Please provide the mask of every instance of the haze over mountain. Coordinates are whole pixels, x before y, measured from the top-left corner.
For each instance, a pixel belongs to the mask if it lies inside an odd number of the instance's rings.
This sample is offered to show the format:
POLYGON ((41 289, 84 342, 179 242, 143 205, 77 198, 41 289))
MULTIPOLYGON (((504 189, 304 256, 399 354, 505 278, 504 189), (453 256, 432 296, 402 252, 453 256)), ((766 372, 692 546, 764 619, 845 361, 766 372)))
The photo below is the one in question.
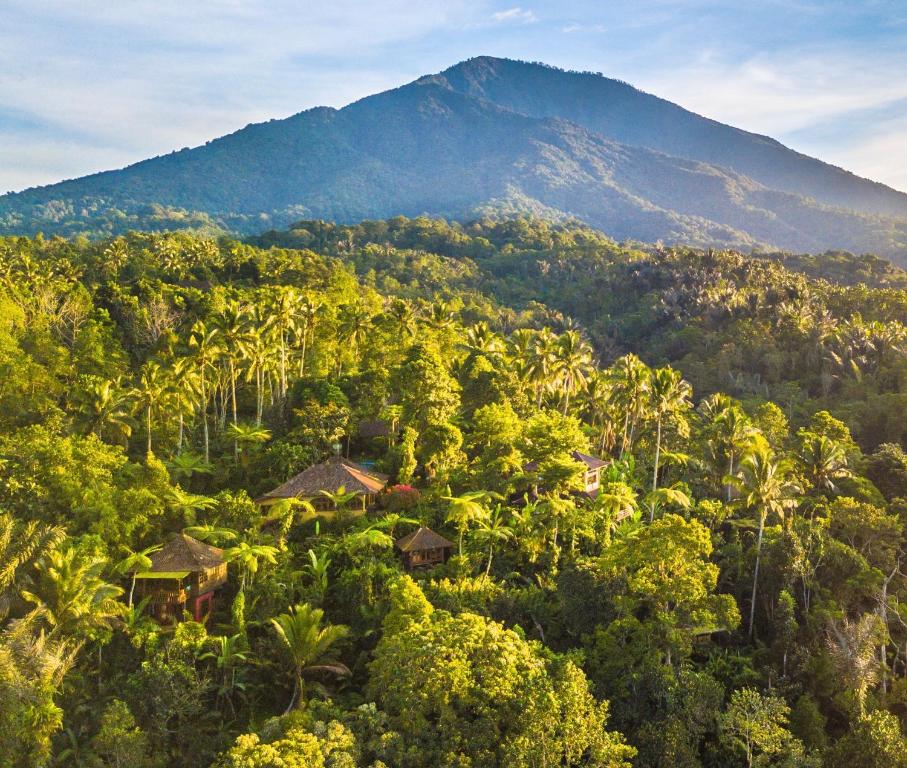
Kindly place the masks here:
POLYGON ((532 213, 552 217, 576 217, 618 238, 751 248, 757 246, 803 251, 838 249, 873 252, 907 262, 907 195, 798 153, 773 140, 712 121, 628 85, 596 74, 566 72, 543 65, 481 57, 339 109, 315 108, 285 119, 252 125, 200 147, 178 151, 125 168, 0 197, 0 233, 104 234, 130 229, 213 225, 248 234, 306 217, 346 221, 423 213, 461 219, 486 214, 532 213))

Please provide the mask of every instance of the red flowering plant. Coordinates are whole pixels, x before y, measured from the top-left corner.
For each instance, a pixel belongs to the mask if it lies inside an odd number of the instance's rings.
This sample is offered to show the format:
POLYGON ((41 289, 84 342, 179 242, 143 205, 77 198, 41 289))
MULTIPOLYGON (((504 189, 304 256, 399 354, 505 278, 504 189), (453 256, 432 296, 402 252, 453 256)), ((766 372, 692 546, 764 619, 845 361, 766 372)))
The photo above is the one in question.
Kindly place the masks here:
POLYGON ((390 512, 404 512, 409 511, 416 507, 421 497, 419 490, 408 484, 397 484, 387 489, 382 500, 384 508, 390 512))

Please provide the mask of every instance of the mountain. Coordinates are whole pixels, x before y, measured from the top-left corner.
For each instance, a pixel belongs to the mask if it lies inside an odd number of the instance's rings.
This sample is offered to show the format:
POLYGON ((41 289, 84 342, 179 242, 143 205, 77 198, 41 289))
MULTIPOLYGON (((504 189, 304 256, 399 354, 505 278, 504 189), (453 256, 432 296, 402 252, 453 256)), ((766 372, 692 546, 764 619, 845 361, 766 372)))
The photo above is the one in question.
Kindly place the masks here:
POLYGON ((208 143, 116 170, 0 197, 0 233, 107 234, 134 228, 220 227, 248 234, 308 217, 344 221, 426 213, 453 218, 528 213, 555 218, 577 217, 617 238, 815 251, 833 248, 873 252, 907 261, 907 195, 795 153, 774 141, 725 126, 601 76, 566 72, 542 65, 482 57, 390 91, 368 97, 341 109, 315 108, 285 119, 254 125, 208 143))
POLYGON ((644 93, 625 83, 592 73, 565 72, 549 66, 478 56, 428 78, 474 97, 482 98, 523 114, 539 117, 560 117, 621 143, 650 148, 667 154, 732 169, 766 186, 810 198, 825 204, 887 216, 907 217, 907 194, 793 151, 774 139, 734 128, 696 114, 663 99, 644 93))

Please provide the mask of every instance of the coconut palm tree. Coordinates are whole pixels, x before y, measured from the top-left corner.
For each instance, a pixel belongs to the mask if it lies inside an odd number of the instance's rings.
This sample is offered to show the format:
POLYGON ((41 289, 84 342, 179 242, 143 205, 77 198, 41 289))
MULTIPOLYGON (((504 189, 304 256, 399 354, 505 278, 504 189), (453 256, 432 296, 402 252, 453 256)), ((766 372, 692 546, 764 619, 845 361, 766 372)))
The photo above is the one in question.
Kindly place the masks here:
POLYGON ((782 522, 786 520, 787 512, 797 504, 795 494, 801 490, 789 479, 790 469, 787 462, 777 460, 771 449, 762 444, 758 444, 741 462, 739 476, 732 479, 744 495, 741 500, 742 506, 755 512, 758 516, 758 530, 748 631, 749 637, 753 635, 758 582, 765 522, 769 516, 778 517, 782 522))
POLYGON ((173 403, 177 411, 179 424, 177 448, 177 455, 182 453, 184 438, 186 413, 191 414, 196 410, 201 396, 199 375, 192 358, 188 357, 174 359, 170 368, 171 385, 173 392, 173 403))
POLYGON ((288 346, 290 337, 296 328, 299 303, 299 295, 295 288, 285 286, 281 286, 274 291, 270 298, 268 310, 272 318, 279 354, 278 362, 279 384, 279 395, 282 403, 286 398, 288 387, 288 346))
POLYGON ((159 408, 170 392, 171 384, 161 366, 153 360, 149 360, 142 367, 137 386, 133 389, 133 395, 136 405, 144 414, 147 437, 146 449, 149 454, 152 450, 152 424, 153 412, 159 408))
POLYGON ((824 435, 808 434, 803 441, 798 456, 803 467, 804 473, 812 488, 822 493, 836 494, 838 490, 837 481, 854 475, 848 467, 847 454, 841 445, 824 435))
POLYGON ((297 343, 299 362, 299 378, 304 377, 308 346, 314 344, 315 338, 316 321, 323 308, 323 303, 311 297, 302 297, 297 306, 297 313, 298 321, 294 326, 295 336, 297 343))
POLYGON ((251 312, 252 318, 251 323, 246 332, 244 351, 246 367, 245 381, 255 381, 256 425, 261 426, 263 416, 265 383, 275 372, 273 349, 273 323, 271 318, 262 315, 263 311, 262 307, 256 307, 251 312))
POLYGON ((535 392, 536 400, 536 407, 541 409, 544 395, 551 387, 556 379, 557 372, 556 367, 557 359, 556 354, 557 338, 547 327, 539 331, 535 336, 533 348, 528 370, 528 379, 535 392))
MULTIPOLYGON (((660 457, 662 444, 662 435, 664 423, 673 417, 676 421, 689 406, 692 390, 688 382, 684 381, 679 372, 667 367, 652 370, 649 385, 651 410, 656 424, 656 436, 652 483, 652 492, 656 491, 658 487, 658 478, 660 457)), ((654 508, 650 515, 650 523, 654 515, 654 508)))
POLYGON ((348 676, 351 672, 345 665, 334 659, 332 652, 334 646, 349 633, 348 627, 341 625, 322 624, 324 611, 306 604, 292 606, 288 612, 271 619, 271 623, 289 656, 291 661, 294 680, 293 694, 284 714, 288 713, 296 706, 302 707, 305 702, 304 677, 310 673, 327 672, 339 676, 348 676))
POLYGON ((480 544, 488 547, 488 558, 485 573, 486 578, 490 575, 495 546, 503 543, 513 538, 514 532, 507 522, 504 507, 498 503, 487 516, 478 520, 478 526, 473 535, 480 544))
POLYGON ((621 481, 609 481, 601 485, 592 507, 594 516, 601 518, 604 524, 604 542, 606 546, 610 543, 611 535, 620 521, 632 515, 638 507, 638 501, 637 494, 630 485, 621 481))
POLYGON ((34 521, 26 522, 18 522, 8 513, 0 512, 0 621, 6 616, 13 598, 21 581, 26 574, 31 574, 36 563, 56 548, 65 538, 64 529, 54 526, 47 526, 34 521))
POLYGON ((458 531, 458 553, 462 557, 464 534, 471 525, 488 516, 487 503, 492 494, 486 491, 475 491, 456 496, 443 496, 443 500, 449 502, 449 507, 446 522, 455 526, 458 531))
POLYGON ((132 421, 131 417, 133 405, 132 393, 119 386, 118 382, 92 377, 81 391, 76 393, 77 419, 87 433, 92 433, 103 439, 109 434, 116 442, 125 443, 132 433, 132 421))
POLYGON ((119 561, 114 569, 116 573, 123 574, 132 574, 131 583, 129 592, 127 605, 131 607, 133 603, 134 592, 136 584, 136 574, 141 571, 148 571, 152 566, 152 562, 149 556, 162 548, 162 545, 154 545, 139 551, 135 551, 127 547, 127 555, 123 559, 119 561))
POLYGON ((96 629, 109 628, 113 619, 121 614, 123 606, 117 598, 123 593, 123 589, 106 581, 102 575, 108 564, 105 558, 92 555, 86 556, 73 547, 64 550, 56 549, 49 551, 36 565, 37 574, 33 588, 22 592, 22 597, 34 605, 33 616, 47 624, 50 636, 88 638, 96 629))
POLYGON ((571 396, 585 388, 592 366, 593 356, 591 347, 576 330, 568 330, 558 338, 555 347, 554 366, 557 380, 559 380, 563 399, 563 415, 568 413, 571 396))
POLYGON ((273 565, 277 563, 276 556, 280 550, 270 545, 254 544, 246 541, 241 541, 236 545, 224 550, 224 559, 228 562, 235 562, 239 564, 241 571, 240 591, 244 593, 248 581, 252 579, 259 569, 261 562, 266 562, 273 565))
POLYGON ((610 369, 612 380, 611 399, 616 408, 624 413, 621 441, 620 458, 632 449, 636 426, 643 414, 648 401, 651 376, 651 371, 637 356, 630 354, 618 359, 610 369))
POLYGON ((196 321, 191 330, 188 345, 193 351, 193 360, 198 377, 199 389, 199 403, 203 426, 204 457, 206 462, 210 462, 210 439, 207 413, 210 394, 209 387, 210 375, 214 370, 221 351, 221 342, 219 332, 214 328, 208 329, 202 321, 196 321))
MULTIPOLYGON (((232 424, 234 428, 238 425, 237 394, 238 368, 249 339, 247 311, 243 305, 235 301, 231 301, 226 303, 222 310, 214 319, 213 326, 218 332, 222 341, 221 350, 221 355, 227 366, 228 374, 228 383, 230 391, 232 416, 232 424)), ((238 440, 234 434, 234 452, 237 457, 239 453, 238 440)))
MULTIPOLYGON (((358 352, 362 344, 367 338, 372 328, 372 317, 359 305, 348 305, 341 308, 339 320, 338 338, 343 345, 349 348, 354 359, 358 358, 358 352)), ((342 372, 343 357, 337 354, 337 376, 342 372)))

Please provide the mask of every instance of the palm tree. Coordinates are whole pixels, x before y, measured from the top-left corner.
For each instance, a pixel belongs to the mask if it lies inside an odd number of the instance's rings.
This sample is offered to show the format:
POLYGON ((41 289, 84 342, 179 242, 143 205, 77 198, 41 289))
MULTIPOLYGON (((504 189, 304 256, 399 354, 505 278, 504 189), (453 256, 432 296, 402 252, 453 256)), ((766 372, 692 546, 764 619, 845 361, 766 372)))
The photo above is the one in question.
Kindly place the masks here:
MULTIPOLYGON (((743 455, 751 446, 759 432, 752 425, 743 410, 727 395, 716 393, 703 400, 699 408, 701 416, 708 434, 707 442, 711 449, 711 464, 716 467, 721 463, 723 453, 727 461, 726 477, 734 476, 736 469, 735 463, 738 456, 743 455)), ((731 501, 732 483, 724 483, 727 502, 731 501)))
POLYGON ((478 520, 478 527, 473 535, 480 543, 488 546, 488 558, 485 573, 487 578, 490 574, 495 545, 499 543, 503 543, 513 538, 514 532, 507 523, 505 519, 504 507, 498 503, 488 516, 478 520))
POLYGON ((248 469, 248 454, 251 449, 264 443, 271 439, 271 431, 258 424, 242 424, 234 423, 228 427, 227 434, 233 438, 239 460, 244 469, 248 469))
POLYGON ((86 431, 104 439, 105 434, 112 434, 117 442, 126 442, 132 433, 131 415, 132 411, 132 396, 128 391, 119 387, 117 382, 92 377, 83 390, 77 393, 78 420, 86 431))
MULTIPOLYGON (((372 326, 372 317, 359 305, 348 305, 341 308, 339 320, 339 339, 351 352, 354 359, 358 358, 358 352, 361 345, 367 338, 372 326)), ((337 376, 342 372, 342 356, 337 354, 337 376)))
POLYGON ((636 424, 643 414, 648 397, 652 371, 636 356, 631 354, 618 359, 611 368, 612 385, 611 396, 612 402, 624 413, 620 455, 621 459, 632 448, 636 424))
POLYGON ((294 680, 294 691, 284 715, 288 713, 297 705, 301 707, 305 703, 304 684, 304 676, 315 672, 329 672, 338 676, 348 676, 351 672, 345 665, 335 660, 331 654, 332 647, 349 634, 347 626, 329 624, 322 626, 324 611, 306 604, 301 604, 290 608, 288 612, 270 620, 289 655, 292 663, 294 680))
POLYGON ((187 357, 182 357, 174 360, 171 366, 170 373, 172 384, 174 405, 178 413, 179 427, 177 447, 177 454, 181 453, 183 448, 185 425, 185 417, 187 412, 191 413, 196 409, 201 396, 200 385, 200 377, 192 359, 187 357))
POLYGON ((541 409, 544 394, 551 387, 556 375, 556 354, 557 338, 547 327, 539 331, 536 335, 528 370, 528 378, 536 394, 536 407, 541 409))
POLYGON ((638 499, 636 493, 631 486, 621 481, 613 481, 602 484, 593 503, 593 511, 602 518, 604 525, 604 542, 606 546, 610 543, 611 534, 620 522, 634 513, 638 506, 638 499))
POLYGON ((297 325, 296 321, 299 298, 295 289, 291 287, 279 287, 272 297, 269 308, 277 335, 279 355, 279 391, 281 402, 286 399, 288 387, 287 365, 288 359, 288 346, 289 336, 297 325))
POLYGON ((459 536, 458 541, 458 552, 461 557, 463 553, 463 546, 464 534, 472 524, 487 517, 488 513, 486 504, 492 494, 485 491, 475 491, 456 496, 447 496, 441 497, 450 504, 446 520, 446 522, 453 525, 457 528, 459 536))
MULTIPOLYGON (((675 417, 688 407, 692 391, 690 385, 682 379, 680 373, 668 367, 653 370, 650 379, 650 388, 651 406, 656 424, 656 441, 652 483, 652 492, 656 491, 658 487, 658 478, 663 426, 665 421, 671 417, 675 417)), ((654 516, 654 507, 650 515, 650 523, 654 516)))
POLYGON ((26 522, 18 522, 8 513, 0 512, 0 621, 5 617, 20 581, 25 574, 31 572, 37 562, 54 550, 65 538, 64 529, 54 526, 47 526, 34 521, 26 522))
POLYGON ((133 603, 134 592, 137 580, 136 576, 138 572, 149 570, 152 566, 150 555, 162 548, 162 545, 153 545, 145 549, 138 551, 134 551, 128 548, 126 557, 121 560, 115 567, 116 572, 122 574, 131 574, 132 576, 127 605, 131 607, 133 603))
POLYGON ((246 588, 247 578, 251 580, 257 572, 262 561, 272 564, 277 564, 276 556, 279 550, 271 545, 253 544, 246 541, 241 541, 240 543, 223 551, 226 562, 237 562, 240 566, 242 573, 240 587, 240 591, 244 593, 246 588))
POLYGON ((612 381, 606 374, 600 371, 593 371, 587 382, 583 400, 583 410, 590 424, 598 430, 598 449, 601 455, 608 453, 613 449, 617 438, 612 417, 611 399, 612 381))
POLYGON ((308 343, 314 344, 316 321, 323 306, 321 302, 308 297, 303 297, 298 304, 298 315, 299 321, 294 327, 298 341, 299 353, 299 378, 304 376, 308 343))
POLYGON ((337 517, 342 519, 349 510, 353 500, 362 497, 360 493, 353 491, 346 491, 345 486, 340 486, 333 492, 325 490, 318 491, 320 495, 329 501, 334 508, 337 517))
POLYGON ((170 508, 179 515, 187 525, 194 525, 196 520, 196 514, 200 511, 214 508, 217 503, 212 497, 186 492, 177 485, 167 492, 166 500, 170 508))
POLYGON ((679 507, 685 510, 689 509, 692 505, 692 501, 687 493, 677 488, 666 488, 662 487, 648 493, 644 498, 644 502, 650 510, 650 523, 658 511, 667 506, 679 507))
POLYGON ((183 480, 189 480, 196 474, 211 474, 213 471, 213 466, 204 460, 204 457, 198 454, 190 452, 186 452, 177 454, 167 461, 166 465, 174 480, 178 481, 183 480))
POLYGON ((557 377, 560 381, 563 397, 563 415, 567 414, 571 397, 586 386, 592 365, 592 350, 588 343, 584 341, 579 333, 574 330, 568 330, 557 339, 555 350, 555 369, 557 377))
POLYGON ((504 345, 500 336, 491 329, 485 321, 481 321, 467 328, 465 341, 461 346, 463 350, 467 352, 467 357, 472 358, 479 356, 494 358, 500 356, 504 350, 504 345))
POLYGON ((777 460, 770 448, 758 443, 756 448, 741 461, 739 477, 732 479, 745 495, 741 502, 746 508, 754 510, 758 515, 758 529, 748 632, 749 636, 753 635, 756 602, 763 536, 766 519, 771 515, 785 521, 787 511, 796 505, 795 495, 800 489, 788 479, 789 473, 789 466, 786 462, 777 460))
POLYGON ((144 412, 147 437, 146 449, 149 454, 152 450, 152 420, 153 412, 167 396, 170 385, 165 376, 164 372, 158 363, 154 361, 147 361, 142 368, 138 384, 133 391, 137 407, 144 412))
POLYGON ((33 616, 42 620, 48 625, 50 636, 77 637, 89 637, 94 630, 110 627, 112 619, 122 614, 123 605, 116 599, 123 593, 123 589, 107 582, 102 575, 108 563, 104 558, 94 556, 82 556, 75 547, 63 550, 51 550, 36 565, 37 576, 34 588, 21 594, 27 601, 35 605, 33 616))
POLYGON ((194 350, 193 359, 198 376, 200 405, 203 427, 204 455, 206 463, 210 461, 210 440, 207 413, 209 397, 208 384, 208 375, 214 368, 221 349, 219 333, 216 329, 208 329, 202 321, 196 321, 190 332, 189 347, 194 350))
MULTIPOLYGON (((237 370, 237 365, 249 340, 247 317, 247 312, 244 306, 234 301, 227 303, 219 314, 214 318, 214 328, 218 331, 223 342, 221 352, 228 369, 228 380, 231 398, 232 420, 233 427, 237 427, 238 421, 236 387, 238 375, 237 370)), ((238 441, 234 435, 234 453, 238 456, 239 450, 238 441)))
POLYGON ((808 434, 802 444, 798 457, 812 488, 820 492, 834 494, 838 492, 836 481, 849 477, 853 474, 849 469, 847 455, 844 449, 841 445, 824 435, 808 434))
POLYGON ((270 375, 273 371, 272 350, 268 337, 268 331, 266 327, 258 326, 249 330, 245 349, 247 365, 246 374, 247 381, 254 378, 255 382, 256 404, 256 425, 260 426, 262 422, 264 399, 264 389, 265 377, 270 375))

